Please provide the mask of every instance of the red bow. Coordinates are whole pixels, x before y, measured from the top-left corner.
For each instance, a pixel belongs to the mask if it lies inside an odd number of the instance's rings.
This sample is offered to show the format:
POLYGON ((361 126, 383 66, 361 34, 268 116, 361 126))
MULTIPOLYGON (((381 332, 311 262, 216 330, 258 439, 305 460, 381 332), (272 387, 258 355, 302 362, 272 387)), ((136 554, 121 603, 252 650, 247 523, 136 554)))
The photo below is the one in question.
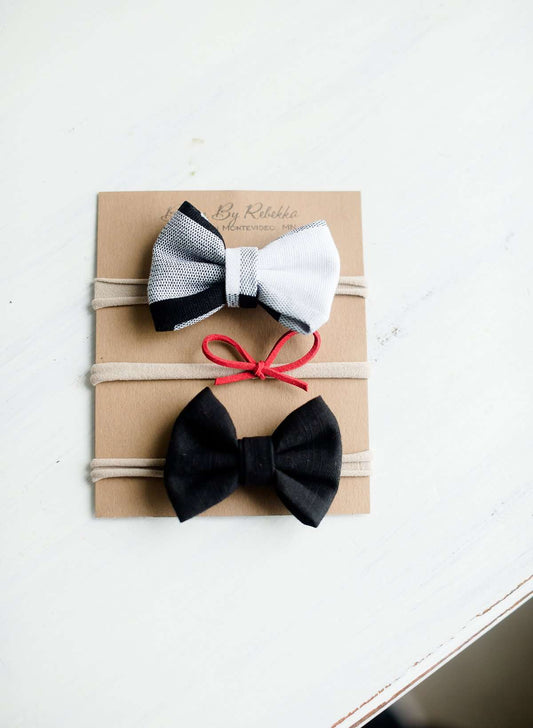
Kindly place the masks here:
POLYGON ((206 336, 202 344, 202 349, 205 356, 213 362, 222 366, 242 370, 241 372, 223 377, 219 377, 215 381, 216 385, 235 382, 247 379, 272 377, 307 391, 309 387, 307 383, 284 373, 285 372, 300 367, 314 357, 320 347, 321 341, 319 333, 315 331, 313 345, 307 353, 296 361, 277 366, 271 366, 284 344, 298 332, 290 331, 282 336, 274 346, 265 360, 257 361, 239 344, 228 336, 214 334, 206 336), (222 342, 232 346, 246 361, 224 359, 212 353, 208 346, 211 341, 222 342))

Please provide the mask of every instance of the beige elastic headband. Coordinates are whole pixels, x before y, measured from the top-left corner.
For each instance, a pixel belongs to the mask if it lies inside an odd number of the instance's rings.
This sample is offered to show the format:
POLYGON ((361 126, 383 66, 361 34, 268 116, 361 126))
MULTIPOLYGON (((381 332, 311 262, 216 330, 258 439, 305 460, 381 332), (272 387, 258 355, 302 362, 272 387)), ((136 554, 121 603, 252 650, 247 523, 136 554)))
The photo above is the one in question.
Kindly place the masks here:
MULTIPOLYGON (((162 478, 164 474, 165 458, 101 458, 92 460, 90 474, 93 483, 103 479, 112 478, 131 477, 162 478)), ((341 477, 363 477, 371 475, 371 454, 369 450, 356 453, 343 455, 342 462, 341 477)))
MULTIPOLYGON (((96 278, 94 282, 94 295, 92 306, 94 310, 107 307, 147 304, 147 297, 146 288, 148 279, 124 279, 96 278)), ((367 285, 364 276, 341 276, 335 295, 348 295, 366 297, 367 293, 367 285)))
MULTIPOLYGON (((211 363, 148 363, 126 362, 108 362, 92 365, 90 373, 90 383, 96 385, 104 382, 117 381, 174 380, 212 380, 224 374, 238 373, 239 369, 230 369, 211 363)), ((298 376, 311 379, 367 379, 369 374, 369 362, 319 362, 306 364, 298 369, 298 376)))

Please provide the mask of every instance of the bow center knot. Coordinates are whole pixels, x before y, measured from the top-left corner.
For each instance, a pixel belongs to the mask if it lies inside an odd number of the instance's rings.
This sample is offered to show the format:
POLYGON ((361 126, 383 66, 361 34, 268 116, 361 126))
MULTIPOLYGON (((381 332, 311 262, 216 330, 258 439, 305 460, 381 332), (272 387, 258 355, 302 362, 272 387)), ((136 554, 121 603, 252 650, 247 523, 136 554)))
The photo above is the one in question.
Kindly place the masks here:
POLYGON ((253 371, 254 376, 255 376, 263 380, 267 377, 266 376, 264 372, 265 366, 266 366, 265 361, 258 361, 253 371))
POLYGON ((270 436, 261 436, 257 437, 245 437, 238 440, 239 454, 239 482, 242 485, 255 486, 265 486, 272 485, 274 478, 275 471, 274 452, 272 440, 270 436))
POLYGON ((258 282, 258 257, 259 249, 255 247, 241 247, 239 248, 227 248, 225 254, 225 284, 226 300, 228 307, 235 307, 252 308, 257 306, 258 282))

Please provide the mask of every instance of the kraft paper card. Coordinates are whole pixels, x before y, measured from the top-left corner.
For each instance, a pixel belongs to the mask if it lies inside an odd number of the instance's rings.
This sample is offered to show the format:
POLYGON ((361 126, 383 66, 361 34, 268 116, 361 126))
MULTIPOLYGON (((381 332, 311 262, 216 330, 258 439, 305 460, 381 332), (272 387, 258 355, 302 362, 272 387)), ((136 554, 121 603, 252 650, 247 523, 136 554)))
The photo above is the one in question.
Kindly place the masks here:
MULTIPOLYGON (((364 272, 359 192, 160 191, 154 192, 103 192, 98 195, 97 278, 141 279, 149 276, 152 247, 160 231, 183 201, 188 200, 219 229, 227 246, 262 246, 293 228, 321 219, 326 219, 341 257, 341 276, 362 276, 364 272)), ((288 414, 309 399, 321 394, 338 419, 345 454, 369 450, 367 381, 363 379, 309 379, 309 392, 273 379, 255 379, 215 387, 213 380, 143 381, 105 382, 95 386, 95 458, 164 458, 172 426, 181 409, 207 385, 228 410, 240 437, 269 435, 288 414)), ((96 311, 96 362, 206 362, 200 346, 205 335, 217 332, 234 338, 257 360, 265 357, 279 337, 287 331, 262 309, 224 309, 197 324, 178 331, 155 332, 147 304, 103 308, 96 311)), ((95 512, 97 517, 175 516, 160 478, 108 478, 95 483, 95 512)), ((364 297, 336 295, 329 322, 321 328, 322 344, 315 362, 365 362, 367 358, 365 307, 364 297)), ((224 501, 204 513, 208 516, 287 514, 273 490, 242 487, 224 501)), ((339 490, 328 515, 369 513, 369 477, 347 477, 341 479, 339 490)), ((276 364, 297 359, 310 348, 312 336, 294 336, 283 349, 276 364)))

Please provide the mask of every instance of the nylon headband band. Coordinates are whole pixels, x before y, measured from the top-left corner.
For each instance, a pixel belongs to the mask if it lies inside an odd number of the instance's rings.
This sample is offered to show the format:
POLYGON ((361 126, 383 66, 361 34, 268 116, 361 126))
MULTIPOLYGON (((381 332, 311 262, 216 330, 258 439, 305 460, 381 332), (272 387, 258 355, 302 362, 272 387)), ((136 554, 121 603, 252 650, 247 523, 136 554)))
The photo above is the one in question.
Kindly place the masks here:
MULTIPOLYGON (((146 287, 148 279, 124 279, 96 278, 94 282, 94 297, 92 301, 93 310, 109 307, 144 304, 148 304, 146 287)), ((367 285, 364 276, 341 276, 336 291, 336 295, 351 295, 361 297, 367 297, 367 285)))
MULTIPOLYGON (((165 462, 165 458, 101 458, 91 460, 91 479, 93 483, 103 479, 129 477, 163 478, 165 462)), ((371 454, 369 450, 356 453, 344 454, 342 460, 341 477, 363 477, 371 475, 371 454)))
MULTIPOLYGON (((146 381, 169 380, 208 380, 215 379, 220 376, 238 372, 241 370, 224 368, 216 364, 206 363, 148 363, 126 362, 107 362, 93 365, 90 372, 90 381, 92 385, 114 381, 146 381)), ((369 364, 365 362, 320 362, 305 364, 296 371, 303 377, 313 379, 367 379, 369 374, 369 364)))

